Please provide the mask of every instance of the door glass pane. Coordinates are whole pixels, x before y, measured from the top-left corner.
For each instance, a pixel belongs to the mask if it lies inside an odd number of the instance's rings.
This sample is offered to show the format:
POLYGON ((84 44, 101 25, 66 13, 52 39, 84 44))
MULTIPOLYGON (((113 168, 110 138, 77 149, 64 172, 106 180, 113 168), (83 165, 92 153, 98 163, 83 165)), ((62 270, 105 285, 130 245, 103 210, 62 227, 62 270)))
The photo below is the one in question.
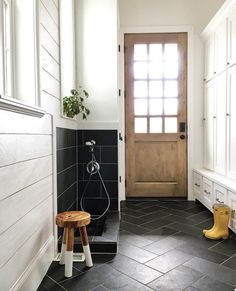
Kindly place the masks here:
POLYGON ((178 45, 176 44, 165 44, 164 49, 164 56, 165 60, 178 60, 178 45))
POLYGON ((135 118, 135 133, 147 133, 147 118, 135 118))
POLYGON ((162 78, 163 74, 163 63, 161 62, 150 62, 149 67, 149 78, 155 79, 159 79, 162 78))
POLYGON ((135 100, 134 101, 134 114, 137 115, 147 115, 147 100, 145 99, 137 99, 135 100))
POLYGON ((145 44, 135 44, 134 47, 134 60, 147 60, 147 45, 145 44))
POLYGON ((134 97, 138 98, 143 97, 147 97, 148 93, 147 88, 147 81, 135 81, 134 84, 134 97))
POLYGON ((177 133, 177 118, 175 117, 166 117, 165 120, 165 130, 164 128, 165 133, 177 133))
POLYGON ((149 84, 149 97, 162 97, 163 95, 163 82, 161 81, 150 81, 149 84))
POLYGON ((149 114, 152 115, 162 115, 163 113, 163 100, 161 99, 150 99, 149 102, 149 114))
POLYGON ((166 99, 164 102, 164 114, 167 115, 177 115, 178 107, 178 99, 166 99))
POLYGON ((164 90, 164 97, 178 97, 178 86, 177 81, 165 81, 164 90))
POLYGON ((168 79, 168 78, 171 79, 176 79, 178 76, 178 62, 165 62, 164 77, 168 79))
POLYGON ((162 44, 150 44, 149 47, 149 60, 162 61, 163 57, 162 46, 162 44))
POLYGON ((160 117, 155 118, 157 117, 153 118, 150 118, 150 133, 162 133, 162 118, 160 117))
POLYGON ((134 78, 137 79, 146 79, 147 77, 147 63, 145 62, 135 62, 134 65, 133 70, 134 68, 134 78))

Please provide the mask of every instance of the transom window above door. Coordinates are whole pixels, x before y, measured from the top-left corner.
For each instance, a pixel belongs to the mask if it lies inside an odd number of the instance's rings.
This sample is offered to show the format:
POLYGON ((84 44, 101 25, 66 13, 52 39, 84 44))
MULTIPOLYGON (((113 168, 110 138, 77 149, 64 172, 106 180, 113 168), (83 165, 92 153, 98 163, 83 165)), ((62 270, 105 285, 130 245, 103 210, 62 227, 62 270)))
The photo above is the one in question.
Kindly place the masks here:
POLYGON ((133 63, 133 83, 134 115, 134 129, 135 133, 176 133, 177 131, 178 100, 179 96, 178 80, 179 70, 179 62, 178 43, 155 43, 147 44, 143 43, 141 44, 134 44, 133 63))

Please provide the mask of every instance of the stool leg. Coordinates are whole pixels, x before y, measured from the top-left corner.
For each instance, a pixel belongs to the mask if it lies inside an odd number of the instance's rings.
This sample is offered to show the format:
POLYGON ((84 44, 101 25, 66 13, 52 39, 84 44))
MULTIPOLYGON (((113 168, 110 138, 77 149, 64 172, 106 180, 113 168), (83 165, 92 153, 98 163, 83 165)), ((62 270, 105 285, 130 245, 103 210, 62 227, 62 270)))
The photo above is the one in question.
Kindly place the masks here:
POLYGON ((92 267, 93 265, 89 244, 88 236, 87 235, 87 231, 85 226, 79 228, 81 239, 83 247, 84 254, 85 256, 86 266, 88 267, 92 267))
POLYGON ((74 237, 74 228, 67 228, 66 244, 65 261, 65 277, 67 277, 67 278, 72 276, 73 259, 73 255, 74 237))
POLYGON ((64 265, 65 263, 65 259, 66 243, 66 228, 64 228, 63 232, 63 236, 61 250, 60 262, 59 263, 60 265, 64 265))

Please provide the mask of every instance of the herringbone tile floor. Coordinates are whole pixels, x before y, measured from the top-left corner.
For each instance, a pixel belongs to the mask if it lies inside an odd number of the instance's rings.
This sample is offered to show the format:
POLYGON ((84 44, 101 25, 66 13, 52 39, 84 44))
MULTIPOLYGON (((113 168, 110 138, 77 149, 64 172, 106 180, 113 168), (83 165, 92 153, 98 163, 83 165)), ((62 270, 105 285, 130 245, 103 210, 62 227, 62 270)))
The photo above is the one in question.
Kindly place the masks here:
POLYGON ((232 232, 228 240, 210 241, 202 236, 202 229, 211 227, 213 223, 212 214, 202 205, 193 201, 155 200, 138 200, 129 200, 121 202, 121 218, 118 253, 116 256, 107 254, 93 255, 94 267, 90 269, 86 268, 84 263, 74 263, 73 277, 69 279, 64 278, 64 268, 54 261, 37 291, 48 290, 53 291, 68 290, 72 291, 105 290, 143 291, 148 290, 171 290, 175 291, 182 290, 190 291, 203 290, 222 291, 233 290, 236 285, 236 236, 232 232))

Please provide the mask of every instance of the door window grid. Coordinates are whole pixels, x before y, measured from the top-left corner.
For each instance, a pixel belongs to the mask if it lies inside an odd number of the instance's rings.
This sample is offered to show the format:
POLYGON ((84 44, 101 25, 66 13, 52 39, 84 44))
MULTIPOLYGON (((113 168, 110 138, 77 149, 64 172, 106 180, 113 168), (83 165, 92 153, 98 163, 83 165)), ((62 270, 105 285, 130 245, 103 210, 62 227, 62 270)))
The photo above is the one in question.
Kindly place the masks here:
POLYGON ((134 90, 133 94, 134 98, 134 121, 135 125, 134 129, 135 133, 177 133, 178 97, 178 49, 177 44, 134 44, 133 77, 133 86, 134 90))

